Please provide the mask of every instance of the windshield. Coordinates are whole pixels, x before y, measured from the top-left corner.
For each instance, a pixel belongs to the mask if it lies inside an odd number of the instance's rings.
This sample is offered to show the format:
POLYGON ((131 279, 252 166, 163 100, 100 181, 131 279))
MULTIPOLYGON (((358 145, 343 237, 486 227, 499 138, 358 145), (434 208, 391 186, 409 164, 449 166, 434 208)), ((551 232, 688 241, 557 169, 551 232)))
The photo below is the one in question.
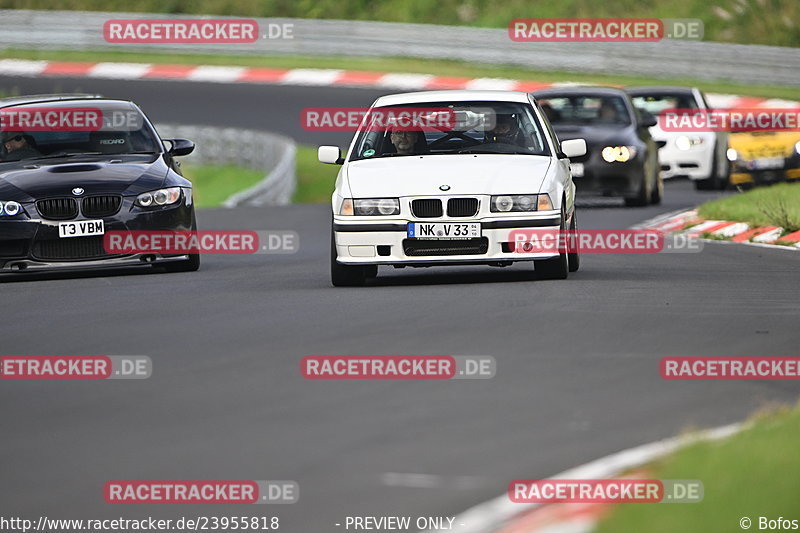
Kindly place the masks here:
POLYGON ((410 127, 399 127, 390 120, 378 124, 368 115, 359 132, 350 160, 370 159, 414 155, 464 154, 504 154, 551 155, 543 130, 530 105, 521 103, 476 101, 452 103, 444 102, 418 103, 406 106, 392 106, 391 110, 411 109, 415 111, 431 109, 429 119, 434 115, 445 115, 445 120, 430 120, 430 125, 417 129, 410 127))
POLYGON ((69 106, 48 104, 14 106, 0 109, 2 128, 0 132, 0 162, 49 159, 87 155, 119 155, 139 153, 155 153, 160 151, 160 145, 154 132, 137 108, 125 105, 89 102, 69 106))
POLYGON ((590 96, 582 95, 566 96, 554 96, 537 99, 552 125, 568 124, 573 125, 603 125, 626 126, 631 124, 631 118, 623 98, 616 96, 590 96))
POLYGON ((683 94, 665 94, 656 94, 636 96, 632 97, 632 101, 637 108, 647 111, 654 115, 658 115, 664 111, 670 109, 697 109, 698 106, 695 100, 691 95, 683 94))

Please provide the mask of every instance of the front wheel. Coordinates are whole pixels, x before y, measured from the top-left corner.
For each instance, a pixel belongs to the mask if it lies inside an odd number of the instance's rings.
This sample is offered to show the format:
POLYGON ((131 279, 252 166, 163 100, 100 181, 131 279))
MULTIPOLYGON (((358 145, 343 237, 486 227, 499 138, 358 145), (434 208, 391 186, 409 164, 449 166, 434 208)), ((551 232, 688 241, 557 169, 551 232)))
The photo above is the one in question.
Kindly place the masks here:
POLYGON ((570 224, 570 230, 567 241, 569 243, 568 250, 572 250, 567 253, 569 272, 575 272, 579 270, 580 264, 580 256, 579 252, 577 230, 578 230, 577 221, 577 210, 573 206, 572 220, 570 224))
MULTIPOLYGON (((545 279, 549 280, 560 279, 567 279, 569 270, 569 260, 567 251, 564 251, 556 257, 542 260, 534 260, 534 266, 536 274, 539 279, 545 279)), ((566 226, 565 207, 562 204, 561 215, 560 231, 564 230, 566 226)))
POLYGON ((337 287, 348 286, 362 286, 368 277, 375 277, 377 274, 377 266, 345 265, 338 263, 335 239, 332 229, 331 234, 330 269, 331 281, 332 285, 337 287))

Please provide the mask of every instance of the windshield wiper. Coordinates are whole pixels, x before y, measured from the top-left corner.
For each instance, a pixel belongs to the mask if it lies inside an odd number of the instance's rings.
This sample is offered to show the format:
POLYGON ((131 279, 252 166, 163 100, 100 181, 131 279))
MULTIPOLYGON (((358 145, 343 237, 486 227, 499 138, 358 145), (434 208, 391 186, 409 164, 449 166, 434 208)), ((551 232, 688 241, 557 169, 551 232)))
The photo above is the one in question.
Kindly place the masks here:
POLYGON ((31 158, 27 158, 24 160, 39 160, 44 159, 65 158, 81 156, 94 155, 106 155, 100 152, 83 152, 81 153, 61 153, 53 154, 31 158))
POLYGON ((455 153, 460 154, 484 154, 507 155, 539 155, 529 151, 513 150, 506 151, 488 150, 483 150, 477 149, 470 148, 466 149, 462 149, 455 153))

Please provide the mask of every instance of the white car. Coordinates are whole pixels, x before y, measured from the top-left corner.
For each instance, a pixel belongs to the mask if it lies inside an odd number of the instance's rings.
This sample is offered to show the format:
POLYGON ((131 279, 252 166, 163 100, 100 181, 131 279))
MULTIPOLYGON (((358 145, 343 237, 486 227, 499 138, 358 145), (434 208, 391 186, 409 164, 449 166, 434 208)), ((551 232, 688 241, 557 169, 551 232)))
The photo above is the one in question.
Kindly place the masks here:
MULTIPOLYGON (((659 151, 662 178, 687 177, 694 182, 696 188, 700 190, 722 189, 727 185, 730 165, 727 157, 728 145, 728 135, 724 132, 666 132, 657 125, 649 129, 653 139, 662 145, 659 151)), ((626 88, 636 107, 657 115, 667 109, 710 109, 704 94, 698 88, 658 86, 660 87, 636 87, 626 88)))
POLYGON ((559 143, 535 98, 523 92, 499 91, 435 91, 389 95, 376 100, 356 133, 345 159, 337 146, 320 146, 318 153, 320 162, 341 165, 332 197, 331 278, 334 286, 360 285, 377 274, 379 265, 427 267, 440 265, 475 264, 506 266, 516 261, 533 261, 538 278, 562 279, 580 266, 577 250, 551 251, 538 249, 528 253, 511 241, 515 231, 537 229, 577 229, 575 194, 568 158, 584 156, 587 144, 581 138, 559 143), (396 110, 430 110, 431 115, 450 112, 449 122, 411 132, 390 120, 396 110), (369 118, 377 115, 385 118, 382 124, 369 118))

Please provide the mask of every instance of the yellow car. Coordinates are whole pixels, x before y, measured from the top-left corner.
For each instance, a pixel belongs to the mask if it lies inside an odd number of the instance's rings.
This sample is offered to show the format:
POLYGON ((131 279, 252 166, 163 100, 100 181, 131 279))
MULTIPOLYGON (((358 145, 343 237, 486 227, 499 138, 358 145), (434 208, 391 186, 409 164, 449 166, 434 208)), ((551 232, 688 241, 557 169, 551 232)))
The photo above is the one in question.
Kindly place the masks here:
POLYGON ((728 158, 731 163, 730 183, 733 185, 773 183, 778 181, 800 179, 800 132, 753 132, 751 133, 732 133, 729 138, 728 158))

